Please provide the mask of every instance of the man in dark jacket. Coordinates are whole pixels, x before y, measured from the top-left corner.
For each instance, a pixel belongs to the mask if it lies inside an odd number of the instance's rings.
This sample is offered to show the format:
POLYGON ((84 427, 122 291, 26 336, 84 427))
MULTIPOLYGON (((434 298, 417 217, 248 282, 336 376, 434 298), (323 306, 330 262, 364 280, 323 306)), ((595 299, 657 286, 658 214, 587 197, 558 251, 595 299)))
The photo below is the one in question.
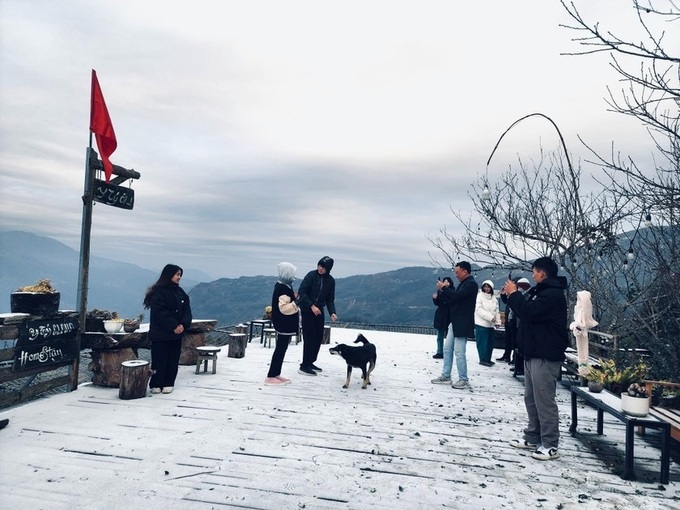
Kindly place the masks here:
POLYGON ((467 374, 466 347, 468 338, 474 338, 474 314, 478 289, 478 285, 471 273, 471 264, 465 260, 456 264, 454 271, 456 277, 460 283, 455 289, 445 281, 437 281, 437 287, 443 294, 449 303, 451 326, 444 343, 444 354, 443 367, 441 376, 430 381, 434 384, 450 384, 453 389, 464 389, 469 388, 469 382, 467 374), (458 381, 451 383, 451 371, 455 353, 456 365, 458 373, 458 381))
POLYGON ((519 320, 519 326, 517 334, 517 348, 524 357, 525 387, 524 398, 528 416, 528 425, 524 431, 523 439, 509 442, 513 447, 534 450, 532 457, 539 460, 550 460, 558 458, 559 428, 559 419, 558 408, 555 398, 556 384, 560 374, 562 362, 565 358, 564 353, 568 345, 567 310, 565 291, 567 285, 566 278, 557 276, 558 270, 557 264, 550 257, 542 257, 533 262, 532 272, 536 285, 529 290, 525 296, 517 291, 517 284, 511 280, 506 281, 504 289, 508 297, 508 304, 519 320))
POLYGON ((334 259, 324 255, 318 262, 317 269, 309 272, 304 278, 299 288, 297 303, 301 313, 303 337, 303 359, 298 372, 304 375, 316 376, 316 371, 321 373, 322 369, 313 364, 317 359, 323 337, 325 317, 323 307, 327 308, 333 322, 337 320, 335 305, 335 281, 330 272, 334 264, 334 259))

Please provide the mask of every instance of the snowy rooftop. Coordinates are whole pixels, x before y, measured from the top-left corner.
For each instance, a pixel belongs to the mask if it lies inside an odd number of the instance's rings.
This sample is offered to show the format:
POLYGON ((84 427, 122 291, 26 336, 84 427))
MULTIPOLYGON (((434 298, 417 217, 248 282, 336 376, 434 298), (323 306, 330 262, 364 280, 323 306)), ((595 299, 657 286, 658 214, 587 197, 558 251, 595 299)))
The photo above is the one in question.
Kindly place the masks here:
MULTIPOLYGON (((429 383, 440 374, 441 361, 432 359, 435 337, 395 333, 364 332, 378 348, 378 363, 368 390, 360 389, 360 372, 355 369, 350 387, 342 390, 346 363, 323 346, 318 363, 324 370, 317 378, 297 374, 303 344, 290 346, 282 375, 292 379, 290 386, 263 386, 272 351, 253 340, 242 359, 228 358, 226 346, 221 350, 216 376, 181 365, 174 393, 120 401, 117 389, 83 385, 75 392, 63 393, 0 412, 0 418, 10 418, 10 424, 0 432, 0 507, 8 509, 201 509, 339 509, 524 508, 577 509, 601 508, 678 509, 680 498, 680 447, 675 442, 671 456, 670 485, 659 486, 659 435, 655 430, 635 439, 637 481, 621 480, 624 433, 623 424, 605 414, 604 437, 595 435, 596 410, 579 404, 579 438, 569 436, 570 412, 568 387, 558 386, 562 436, 559 459, 544 463, 510 447, 507 441, 520 437, 525 421, 522 380, 512 378, 506 363, 487 368, 479 365, 474 343, 468 343, 468 363, 472 392, 429 383)), ((332 342, 351 343, 358 331, 332 328, 332 342)))

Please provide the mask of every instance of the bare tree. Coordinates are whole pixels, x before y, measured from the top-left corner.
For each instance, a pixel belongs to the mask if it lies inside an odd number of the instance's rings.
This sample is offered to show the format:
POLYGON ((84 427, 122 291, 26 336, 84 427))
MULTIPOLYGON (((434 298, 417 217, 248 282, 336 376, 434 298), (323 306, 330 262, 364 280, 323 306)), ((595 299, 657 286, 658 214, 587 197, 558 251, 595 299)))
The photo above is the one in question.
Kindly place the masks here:
POLYGON ((630 251, 638 253, 638 260, 644 260, 648 273, 642 281, 629 286, 627 296, 631 318, 621 331, 636 346, 648 347, 658 360, 657 372, 660 376, 677 377, 677 367, 680 362, 680 301, 678 289, 680 266, 680 229, 678 225, 680 201, 680 53, 672 54, 668 50, 680 52, 678 40, 667 42, 668 34, 677 34, 680 29, 680 5, 673 0, 647 1, 633 0, 632 5, 642 35, 640 39, 601 29, 599 23, 586 20, 573 2, 561 2, 574 23, 565 27, 578 33, 575 39, 584 49, 572 55, 608 52, 611 56, 610 65, 619 75, 624 86, 619 92, 608 88, 607 103, 612 111, 636 119, 646 127, 650 137, 650 152, 654 153, 654 166, 650 169, 638 165, 635 160, 614 150, 606 158, 590 148, 594 163, 603 169, 607 179, 602 179, 617 197, 632 204, 639 218, 631 239, 630 251))
POLYGON ((578 33, 574 40, 585 49, 570 55, 610 52, 612 65, 627 88, 615 92, 609 87, 607 102, 612 111, 635 118, 645 125, 650 135, 650 153, 656 154, 654 169, 640 168, 633 159, 614 150, 606 157, 598 154, 582 141, 591 151, 593 163, 602 169, 602 175, 596 177, 600 187, 585 195, 581 185, 581 167, 574 168, 558 126, 543 113, 533 113, 515 121, 500 137, 487 162, 487 166, 506 133, 520 122, 530 117, 539 117, 551 122, 560 137, 561 146, 528 165, 520 158, 516 169, 510 168, 493 184, 484 177, 473 184, 469 195, 475 211, 467 215, 453 210, 454 217, 463 227, 463 234, 454 237, 445 228, 430 240, 436 251, 432 259, 437 264, 436 255, 442 255, 450 267, 462 257, 489 266, 529 268, 532 260, 543 255, 554 256, 569 277, 572 293, 583 288, 590 290, 601 329, 616 333, 622 338, 624 346, 649 348, 653 356, 652 364, 657 377, 677 378, 677 367, 680 362, 680 293, 678 288, 680 269, 680 231, 678 225, 680 198, 680 58, 669 54, 664 46, 666 35, 657 23, 659 19, 669 27, 680 20, 680 8, 673 2, 635 1, 631 3, 644 37, 639 41, 602 30, 598 22, 591 23, 583 17, 573 2, 561 2, 574 23, 565 27, 578 33))

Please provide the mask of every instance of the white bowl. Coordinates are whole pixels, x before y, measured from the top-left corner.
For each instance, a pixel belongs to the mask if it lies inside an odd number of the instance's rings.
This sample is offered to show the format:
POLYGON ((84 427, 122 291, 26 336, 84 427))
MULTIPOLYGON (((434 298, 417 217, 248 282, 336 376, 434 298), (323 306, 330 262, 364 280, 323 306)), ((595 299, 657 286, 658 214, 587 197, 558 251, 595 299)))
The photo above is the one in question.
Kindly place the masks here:
POLYGON ((109 333, 119 333, 123 326, 123 321, 105 320, 104 323, 105 330, 109 333))

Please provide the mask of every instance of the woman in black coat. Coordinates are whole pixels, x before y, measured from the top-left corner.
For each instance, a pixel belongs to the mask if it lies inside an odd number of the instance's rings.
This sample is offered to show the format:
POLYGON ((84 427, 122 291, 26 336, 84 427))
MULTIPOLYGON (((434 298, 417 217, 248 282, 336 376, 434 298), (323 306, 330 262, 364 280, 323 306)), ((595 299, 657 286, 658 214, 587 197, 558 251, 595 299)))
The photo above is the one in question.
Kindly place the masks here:
POLYGON ((279 278, 274 288, 271 305, 272 311, 272 322, 277 334, 277 338, 268 373, 264 385, 278 385, 291 383, 289 379, 281 376, 281 369, 288 346, 293 335, 299 335, 299 310, 295 300, 297 296, 292 287, 295 277, 296 267, 288 262, 283 262, 278 265, 279 278))
POLYGON ((192 321, 192 316, 189 297, 179 285, 183 272, 182 268, 173 264, 169 264, 164 267, 158 280, 148 289, 143 302, 145 308, 150 310, 150 328, 148 333, 151 344, 151 367, 154 372, 150 380, 150 387, 153 394, 172 393, 177 375, 183 335, 190 326, 192 321))
MULTIPOLYGON (((436 359, 443 359, 443 343, 448 331, 448 327, 451 321, 450 319, 449 302, 447 298, 441 290, 438 290, 433 296, 433 304, 438 307, 435 312, 433 326, 437 333, 437 350, 433 358, 436 359)), ((447 276, 442 280, 448 282, 449 286, 453 288, 453 282, 451 278, 447 276)))

